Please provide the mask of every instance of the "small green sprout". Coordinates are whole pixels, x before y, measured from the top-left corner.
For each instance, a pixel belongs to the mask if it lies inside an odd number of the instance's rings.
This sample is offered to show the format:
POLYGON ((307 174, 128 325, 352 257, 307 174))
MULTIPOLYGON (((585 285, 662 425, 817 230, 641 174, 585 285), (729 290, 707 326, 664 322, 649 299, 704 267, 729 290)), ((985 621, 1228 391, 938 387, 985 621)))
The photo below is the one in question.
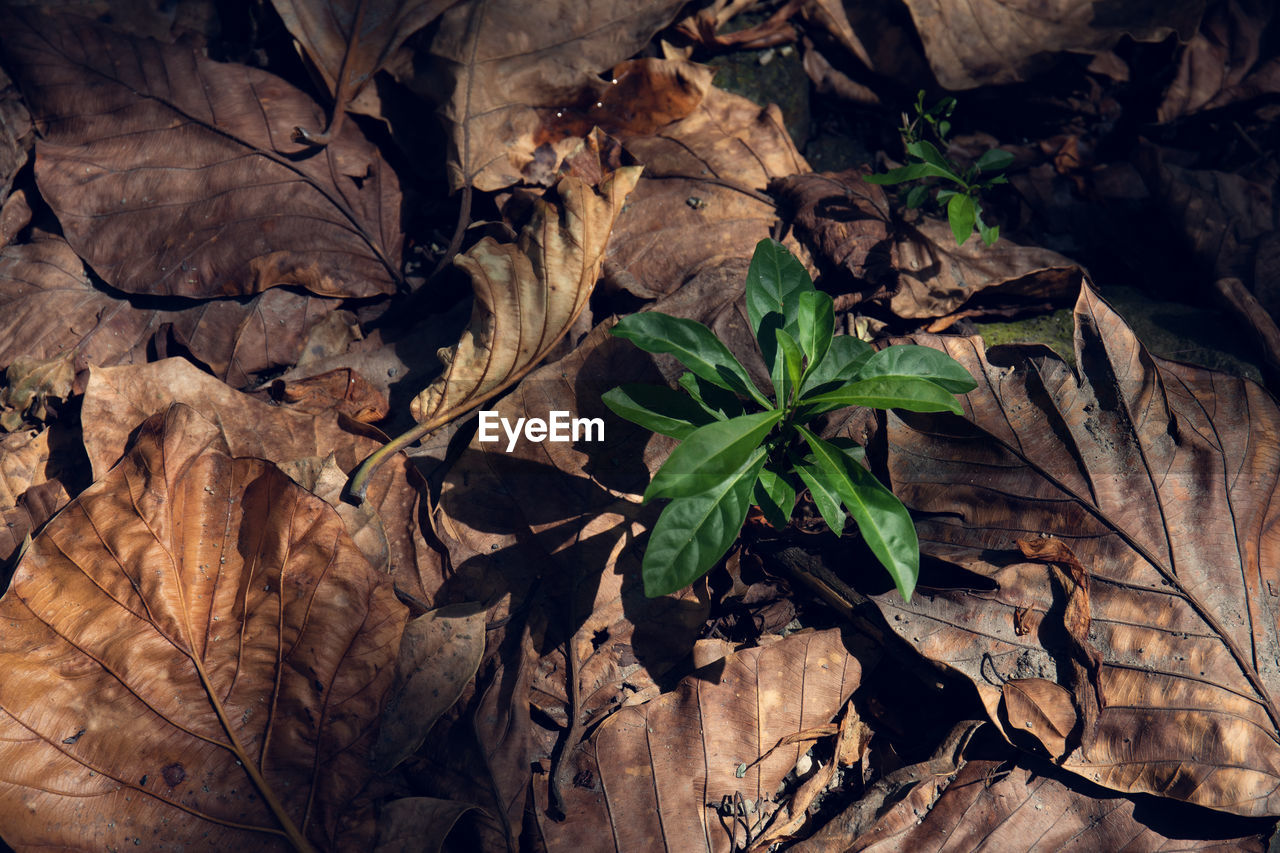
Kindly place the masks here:
POLYGON ((935 202, 945 206, 950 227, 958 245, 963 245, 976 227, 985 244, 990 247, 999 237, 999 227, 988 225, 982 219, 979 195, 997 184, 1008 183, 1003 171, 1013 162, 1013 155, 1000 149, 989 149, 968 168, 963 168, 940 152, 947 148, 947 137, 951 128, 950 118, 956 106, 956 99, 948 96, 926 110, 924 103, 924 90, 919 90, 915 106, 916 118, 911 121, 904 112, 901 133, 909 163, 886 173, 864 176, 864 180, 875 184, 892 185, 920 181, 907 192, 906 205, 913 210, 928 202, 932 190, 936 189, 935 202), (951 186, 937 187, 934 179, 948 182, 951 186), (937 144, 927 139, 931 134, 937 144))
POLYGON ((747 315, 772 379, 774 399, 761 392, 729 349, 704 324, 655 312, 641 312, 622 319, 612 332, 649 352, 673 354, 689 371, 678 380, 682 390, 634 383, 609 390, 602 399, 619 416, 681 441, 647 487, 643 499, 669 499, 651 532, 641 566, 645 592, 651 597, 673 593, 705 575, 734 544, 752 504, 779 530, 787 525, 801 490, 807 487, 826 524, 839 535, 851 515, 868 546, 888 571, 904 599, 909 599, 919 573, 919 549, 915 529, 905 506, 863 466, 863 448, 849 439, 822 439, 807 425, 820 415, 849 406, 929 412, 962 412, 956 396, 977 386, 963 366, 939 350, 917 345, 893 345, 877 351, 861 339, 835 334, 832 297, 816 289, 803 265, 778 243, 766 239, 757 245, 746 279, 747 315))

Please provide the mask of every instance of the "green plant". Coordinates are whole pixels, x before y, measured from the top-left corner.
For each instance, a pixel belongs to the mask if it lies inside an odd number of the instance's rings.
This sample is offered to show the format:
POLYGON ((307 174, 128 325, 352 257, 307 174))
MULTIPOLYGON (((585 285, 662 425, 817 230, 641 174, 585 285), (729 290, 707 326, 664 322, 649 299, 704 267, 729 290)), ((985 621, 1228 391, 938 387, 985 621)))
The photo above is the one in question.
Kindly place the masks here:
POLYGON ((1013 155, 1000 149, 989 149, 969 167, 964 168, 943 154, 951 127, 950 118, 957 103, 955 98, 948 96, 927 109, 924 105, 924 90, 919 90, 914 108, 917 116, 912 121, 904 112, 901 132, 908 161, 906 165, 885 173, 864 176, 865 181, 883 185, 894 185, 914 181, 921 181, 907 192, 906 205, 912 209, 920 207, 929 200, 931 191, 936 189, 935 202, 945 206, 950 227, 958 245, 963 245, 976 227, 985 244, 991 246, 999 238, 999 228, 983 222, 979 196, 993 186, 1008 182, 1003 172, 1013 161, 1013 155), (937 181, 948 182, 950 186, 937 187, 937 181), (931 135, 937 144, 929 140, 931 135))
POLYGON ((619 416, 681 441, 647 487, 643 500, 669 499, 651 532, 641 568, 646 594, 652 597, 677 591, 705 574, 734 543, 752 503, 758 505, 769 522, 780 529, 787 524, 801 489, 807 487, 823 519, 836 534, 843 532, 847 512, 906 600, 918 577, 919 553, 915 529, 904 505, 862 465, 863 449, 850 439, 823 440, 807 424, 821 414, 849 406, 905 409, 919 412, 962 411, 955 396, 977 387, 967 371, 943 352, 918 345, 893 345, 877 351, 856 337, 835 335, 832 297, 815 289, 806 269, 780 244, 766 239, 757 245, 747 276, 746 301, 749 320, 771 376, 775 400, 762 393, 727 347, 704 324, 655 312, 641 312, 622 319, 612 332, 649 352, 673 354, 689 371, 677 382, 686 394, 665 386, 630 384, 611 389, 602 399, 619 416))

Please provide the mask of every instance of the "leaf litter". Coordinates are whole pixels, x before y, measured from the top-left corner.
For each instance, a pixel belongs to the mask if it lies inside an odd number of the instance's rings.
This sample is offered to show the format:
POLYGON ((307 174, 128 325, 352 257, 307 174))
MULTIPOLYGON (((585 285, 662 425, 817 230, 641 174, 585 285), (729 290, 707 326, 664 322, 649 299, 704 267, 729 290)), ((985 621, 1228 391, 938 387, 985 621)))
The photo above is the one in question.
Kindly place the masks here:
POLYGON ((191 849, 807 849, 1264 849, 1280 814, 1272 523, 1276 402, 1258 384, 1156 356, 1105 300, 1111 286, 1145 278, 1184 298, 1219 298, 1277 356, 1274 273, 1275 92, 1268 12, 1244 4, 1196 1, 1101 21, 1016 3, 981 8, 912 0, 901 15, 833 3, 718 3, 678 23, 678 3, 599 4, 564 15, 491 1, 279 3, 256 7, 242 43, 217 2, 172 16, 109 2, 110 21, 29 7, 2 11, 2 63, 15 85, 0 91, 0 367, 6 368, 0 442, 0 554, 7 572, 0 706, 8 729, 0 834, 14 848, 182 844, 191 849), (598 398, 621 381, 675 382, 680 369, 610 337, 611 316, 649 308, 708 323, 762 382, 741 296, 746 259, 764 236, 780 237, 836 299, 841 332, 900 337, 948 350, 983 380, 960 415, 836 415, 822 433, 864 442, 869 466, 912 510, 926 562, 911 603, 886 595, 857 536, 831 537, 805 498, 783 529, 751 517, 723 566, 675 596, 644 598, 638 568, 657 511, 639 497, 675 443, 615 419, 598 398), (959 90, 976 115, 946 154, 962 163, 995 146, 1015 154, 1008 187, 982 203, 1002 227, 994 248, 956 247, 946 224, 861 179, 897 159, 888 78, 959 90), (813 171, 823 149, 795 145, 769 95, 728 93, 699 62, 720 51, 763 63, 797 54, 866 151, 813 171), (1049 311, 1076 299, 1074 362, 1039 347, 985 347, 971 321, 1049 311), (604 422, 605 442, 483 442, 470 411, 481 405, 514 422, 564 410, 604 422), (437 363, 401 343, 415 334, 432 342, 466 307, 437 363), (462 221, 446 223, 424 199, 456 192, 462 221), (436 143, 411 117, 435 109, 445 129, 436 143), (1010 95, 994 81, 1023 81, 1033 95, 1010 95), (1157 116, 1138 139, 1125 122, 1157 116))

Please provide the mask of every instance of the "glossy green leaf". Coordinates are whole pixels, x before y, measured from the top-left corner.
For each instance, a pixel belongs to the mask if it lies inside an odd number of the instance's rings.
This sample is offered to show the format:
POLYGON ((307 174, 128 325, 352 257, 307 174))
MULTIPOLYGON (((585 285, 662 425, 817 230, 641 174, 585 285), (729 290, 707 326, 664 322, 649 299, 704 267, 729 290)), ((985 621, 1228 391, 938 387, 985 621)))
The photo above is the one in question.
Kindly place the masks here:
POLYGON ((825 357, 832 340, 834 332, 834 309, 832 297, 823 291, 813 290, 802 293, 799 298, 798 335, 797 341, 808 360, 808 372, 812 372, 825 357))
POLYGON ((725 420, 746 414, 746 407, 739 396, 733 392, 712 384, 697 375, 690 373, 682 373, 676 383, 688 393, 692 401, 715 420, 725 420))
POLYGON ((785 476, 766 466, 760 470, 753 492, 753 502, 758 505, 768 521, 774 528, 780 530, 786 527, 794 510, 797 497, 797 492, 792 482, 785 476))
POLYGON ((953 164, 943 156, 933 144, 924 140, 909 143, 905 146, 908 153, 941 171, 945 176, 960 183, 960 179, 953 164))
POLYGON ((713 416, 688 395, 661 385, 633 384, 621 385, 605 393, 601 399, 615 414, 654 432, 680 439, 684 439, 697 428, 714 420, 713 416))
POLYGON ((888 571, 904 600, 909 600, 919 575, 919 546, 917 534, 908 512, 899 499, 862 466, 851 462, 841 450, 803 427, 798 428, 811 448, 824 485, 835 491, 844 507, 855 522, 868 546, 888 571))
POLYGON ((848 335, 833 336, 826 357, 814 366, 802 385, 802 394, 809 394, 816 389, 831 390, 856 378, 862 367, 875 352, 869 344, 854 336, 848 335))
POLYGON ((963 410, 953 394, 932 381, 914 376, 897 376, 893 377, 878 377, 853 382, 831 391, 802 398, 801 403, 812 414, 850 406, 862 406, 884 409, 901 409, 917 412, 937 412, 948 411, 961 415, 963 410))
POLYGON ((814 503, 828 528, 838 535, 842 534, 845 524, 846 517, 838 495, 826 482, 823 472, 818 466, 812 455, 797 464, 796 471, 809 491, 814 503))
POLYGON ((753 333, 760 339, 763 319, 772 312, 782 315, 781 328, 795 335, 799 293, 813 289, 812 281, 806 269, 786 248, 776 241, 767 238, 758 243, 748 270, 745 292, 747 312, 753 333))
POLYGON ((937 177, 955 180, 955 176, 948 170, 939 168, 929 163, 913 163, 908 165, 893 169, 884 173, 865 175, 862 179, 867 182, 879 185, 894 185, 928 177, 937 177))
POLYGON ((644 495, 644 499, 687 497, 717 488, 720 483, 740 468, 764 440, 770 430, 783 417, 781 409, 710 423, 695 430, 675 449, 653 478, 644 495))
POLYGON ((913 344, 901 344, 886 347, 871 355, 862 364, 855 377, 860 380, 881 377, 917 377, 927 379, 954 393, 965 393, 976 388, 977 384, 966 368, 941 350, 913 344))
POLYGON ((760 396, 745 369, 722 342, 702 323, 657 312, 641 312, 624 317, 612 328, 612 334, 629 340, 648 352, 672 354, 686 367, 700 377, 723 388, 752 396, 760 396))
POLYGON ((950 198, 947 204, 948 221, 953 235, 958 245, 962 245, 972 233, 977 215, 976 206, 973 198, 967 195, 957 194, 950 198))
POLYGON ((641 570, 646 596, 653 597, 674 593, 695 581, 715 565, 737 538, 751 503, 751 496, 765 460, 765 448, 757 448, 742 464, 708 491, 692 496, 674 499, 664 508, 650 534, 642 562, 641 570))
POLYGON ((778 344, 782 354, 775 367, 774 385, 780 407, 790 401, 794 390, 799 387, 803 371, 803 356, 800 346, 793 337, 784 330, 780 329, 776 332, 778 344))
POLYGON ((1008 168, 1014 162, 1014 155, 1001 149, 990 149, 981 156, 974 164, 980 172, 997 172, 1008 168))
POLYGON ((683 373, 676 383, 690 395, 691 399, 713 419, 724 420, 744 414, 746 410, 742 400, 732 392, 706 381, 692 373, 683 373))

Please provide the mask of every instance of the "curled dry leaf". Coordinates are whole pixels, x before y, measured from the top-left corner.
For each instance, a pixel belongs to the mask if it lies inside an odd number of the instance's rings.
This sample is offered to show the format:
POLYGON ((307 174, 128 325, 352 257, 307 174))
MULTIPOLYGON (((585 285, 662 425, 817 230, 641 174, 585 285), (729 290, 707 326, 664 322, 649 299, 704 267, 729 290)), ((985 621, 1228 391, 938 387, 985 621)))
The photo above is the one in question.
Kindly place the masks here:
POLYGON ((1203 110, 1220 108, 1239 101, 1280 91, 1280 59, 1273 56, 1261 61, 1263 36, 1274 15, 1274 9, 1267 4, 1221 2, 1210 4, 1194 37, 1182 47, 1176 77, 1169 85, 1157 110, 1157 119, 1163 123, 1203 110))
MULTIPOLYGON (((361 458, 380 445, 373 439, 344 430, 333 412, 309 414, 267 404, 230 388, 182 359, 173 358, 142 365, 91 369, 82 406, 82 422, 95 425, 84 434, 84 444, 96 478, 101 476, 121 457, 132 429, 155 413, 176 402, 186 404, 220 426, 234 456, 257 456, 282 465, 301 461, 319 463, 331 453, 342 472, 350 472, 361 458)), ((416 519, 418 494, 411 480, 409 461, 401 458, 380 470, 370 483, 366 506, 341 509, 350 534, 373 564, 380 565, 389 558, 391 572, 400 588, 420 598, 430 598, 422 589, 438 587, 439 558, 422 541, 416 519)))
POLYGON ((38 432, 19 432, 0 436, 0 567, 10 567, 10 559, 22 548, 26 538, 70 500, 70 494, 62 481, 65 453, 57 447, 49 428, 38 432))
POLYGON ((328 144, 341 128, 342 117, 347 109, 377 115, 360 102, 360 95, 375 73, 391 64, 404 41, 415 32, 432 21, 458 0, 328 0, 322 3, 296 0, 271 0, 284 23, 319 72, 334 99, 333 117, 323 134, 316 128, 301 128, 304 138, 314 144, 328 144))
POLYGON ((1250 381, 1150 356, 1117 314, 1085 283, 1075 309, 1078 375, 1045 347, 982 351, 980 340, 921 336, 914 340, 944 349, 968 368, 980 385, 964 397, 965 416, 886 415, 883 436, 892 488, 915 515, 923 553, 973 572, 961 588, 945 584, 904 603, 886 594, 875 597, 890 626, 929 658, 950 665, 972 680, 994 721, 1007 679, 1047 678, 1069 689, 1082 657, 1078 621, 1050 566, 1025 560, 1018 542, 1048 536, 1063 542, 1090 578, 1088 640, 1101 659, 1095 679, 1102 702, 1093 742, 1064 756, 1061 766, 1119 792, 1148 792, 1246 816, 1280 815, 1280 637, 1280 542, 1274 493, 1280 481, 1280 408, 1266 392, 1250 381), (1043 613, 1037 630, 1018 634, 1018 611, 1043 613))
POLYGON ((611 84, 598 75, 639 51, 655 32, 667 24, 683 4, 678 0, 619 0, 574 4, 529 4, 520 0, 468 0, 444 12, 428 49, 437 68, 427 84, 436 98, 443 87, 449 91, 439 108, 450 135, 448 178, 453 191, 469 185, 487 192, 519 183, 541 144, 564 149, 551 155, 556 161, 577 143, 552 130, 558 111, 590 109, 611 84))
POLYGON ((452 706, 475 675, 484 653, 486 612, 482 606, 472 604, 447 606, 430 611, 411 621, 405 628, 396 665, 396 683, 390 695, 372 757, 376 767, 383 772, 389 771, 418 750, 438 718, 452 706))
POLYGON ((6 387, 0 390, 0 429, 9 432, 17 431, 25 421, 44 422, 50 415, 48 406, 51 400, 64 401, 71 394, 75 375, 71 353, 65 353, 48 359, 20 356, 10 363, 5 373, 6 387))
POLYGON ((261 459, 232 458, 217 427, 180 405, 145 422, 131 453, 48 524, 23 558, 0 606, 5 677, 0 685, 0 758, 7 770, 0 786, 0 826, 9 845, 111 848, 172 845, 194 850, 332 848, 344 808, 371 773, 367 760, 405 616, 387 577, 374 571, 350 542, 335 512, 261 459))
POLYGON ((718 813, 723 802, 728 809, 749 808, 745 822, 758 826, 778 808, 774 794, 810 743, 799 743, 775 750, 757 764, 751 764, 786 736, 830 722, 860 683, 861 666, 845 649, 838 629, 794 634, 769 645, 740 651, 685 677, 675 690, 643 705, 622 709, 604 721, 590 741, 589 768, 579 777, 589 781, 571 788, 564 821, 550 821, 540 808, 540 826, 549 849, 725 851, 745 849, 744 823, 718 813))
POLYGON ((320 295, 363 297, 393 292, 400 262, 399 190, 395 175, 354 125, 347 125, 333 143, 319 152, 289 141, 294 126, 322 126, 325 114, 307 95, 277 77, 255 68, 209 61, 199 51, 125 36, 80 18, 9 11, 0 44, 42 135, 37 145, 36 183, 59 219, 70 245, 111 285, 127 292, 202 298, 247 295, 283 284, 296 284, 320 295))
POLYGON ((30 116, 16 88, 3 69, 0 69, 0 202, 4 202, 9 196, 14 176, 26 162, 31 122, 30 116))
POLYGON ((1104 52, 1126 35, 1137 41, 1161 41, 1176 31, 1184 41, 1191 36, 1207 0, 1179 0, 1156 7, 1142 4, 1116 7, 1102 0, 1083 3, 1076 0, 975 0, 960 4, 937 0, 905 0, 924 46, 929 63, 942 87, 953 90, 1024 81, 1044 66, 1047 59, 1064 52, 1104 52))
POLYGON ((0 365, 9 365, 18 357, 49 358, 74 352, 79 366, 144 363, 151 345, 161 350, 179 347, 234 387, 244 387, 255 373, 297 361, 309 330, 336 308, 337 300, 318 297, 279 287, 245 300, 218 299, 176 309, 143 308, 92 287, 81 260, 61 238, 47 238, 28 244, 8 246, 0 251, 0 365))
POLYGON ((1240 829, 1223 819, 1196 818, 1195 841, 1187 841, 1187 817, 1136 805, 1133 800, 1079 789, 1046 768, 991 760, 969 760, 953 778, 939 779, 940 795, 932 785, 919 785, 887 809, 854 843, 802 844, 793 849, 807 853, 864 853, 911 852, 941 848, 957 853, 996 850, 1115 851, 1198 851, 1262 853, 1267 847, 1264 835, 1238 836, 1240 829))
POLYGON ((568 175, 557 184, 558 207, 542 198, 535 202, 533 215, 515 244, 501 244, 487 237, 453 261, 470 275, 476 296, 471 320, 454 350, 440 353, 446 364, 441 376, 412 400, 411 412, 426 430, 434 429, 515 384, 541 361, 581 314, 596 283, 614 221, 639 176, 639 168, 622 167, 596 188, 568 175))

